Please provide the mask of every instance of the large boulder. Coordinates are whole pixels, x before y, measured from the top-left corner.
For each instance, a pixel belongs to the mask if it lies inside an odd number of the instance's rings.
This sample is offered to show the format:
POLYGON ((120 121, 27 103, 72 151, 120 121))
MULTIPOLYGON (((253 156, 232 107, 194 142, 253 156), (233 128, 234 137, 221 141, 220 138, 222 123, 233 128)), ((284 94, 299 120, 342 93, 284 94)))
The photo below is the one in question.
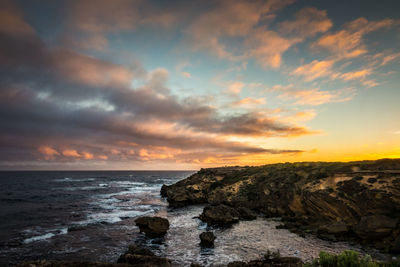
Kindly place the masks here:
POLYGON ((213 232, 204 232, 199 235, 201 242, 200 241, 200 246, 205 247, 211 248, 214 247, 214 241, 216 238, 213 232))
POLYGON ((221 225, 219 226, 227 225, 235 223, 239 221, 240 215, 234 208, 222 204, 218 205, 214 205, 216 206, 211 205, 204 208, 202 214, 200 215, 200 219, 205 222, 206 222, 211 225, 221 225))
POLYGON ((359 223, 353 229, 357 236, 363 239, 370 240, 379 239, 387 236, 391 233, 393 229, 395 229, 398 222, 398 218, 393 218, 383 215, 371 215, 362 217, 359 223))
POLYGON ((117 262, 118 263, 129 264, 130 266, 143 267, 170 267, 171 265, 171 260, 170 260, 166 258, 156 256, 154 253, 149 250, 145 248, 141 248, 134 245, 129 247, 128 251, 122 255, 120 257, 117 262))
POLYGON ((140 232, 144 232, 146 236, 151 237, 160 237, 164 236, 167 232, 169 228, 169 222, 167 219, 159 217, 149 217, 145 216, 147 217, 141 217, 135 220, 136 225, 140 228, 140 232))

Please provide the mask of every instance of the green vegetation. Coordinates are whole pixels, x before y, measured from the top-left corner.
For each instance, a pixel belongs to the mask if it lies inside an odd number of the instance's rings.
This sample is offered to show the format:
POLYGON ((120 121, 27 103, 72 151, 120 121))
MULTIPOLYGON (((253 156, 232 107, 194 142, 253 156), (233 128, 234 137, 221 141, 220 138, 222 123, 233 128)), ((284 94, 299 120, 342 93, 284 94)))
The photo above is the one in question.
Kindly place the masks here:
POLYGON ((331 254, 327 252, 321 251, 318 259, 316 259, 311 263, 306 263, 302 266, 307 267, 400 267, 400 261, 386 262, 379 262, 373 261, 369 255, 364 256, 360 256, 357 252, 350 250, 346 250, 339 254, 335 255, 336 254, 331 254))

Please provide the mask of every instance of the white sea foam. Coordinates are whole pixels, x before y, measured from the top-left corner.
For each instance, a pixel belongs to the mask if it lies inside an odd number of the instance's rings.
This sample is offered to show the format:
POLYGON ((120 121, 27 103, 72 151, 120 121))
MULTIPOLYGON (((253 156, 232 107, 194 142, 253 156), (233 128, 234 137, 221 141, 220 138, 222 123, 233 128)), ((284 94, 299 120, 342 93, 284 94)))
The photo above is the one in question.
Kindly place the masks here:
MULTIPOLYGON (((22 242, 25 244, 28 244, 34 242, 48 239, 53 237, 57 235, 67 234, 68 230, 68 228, 62 228, 60 229, 56 229, 48 230, 47 233, 46 233, 28 238, 23 240, 22 242)), ((31 230, 27 229, 29 230, 25 230, 25 232, 33 232, 35 231, 31 230)))
POLYGON ((54 179, 54 181, 59 182, 84 182, 93 181, 97 179, 95 178, 90 178, 92 177, 86 178, 74 178, 66 177, 64 178, 58 179, 54 179))

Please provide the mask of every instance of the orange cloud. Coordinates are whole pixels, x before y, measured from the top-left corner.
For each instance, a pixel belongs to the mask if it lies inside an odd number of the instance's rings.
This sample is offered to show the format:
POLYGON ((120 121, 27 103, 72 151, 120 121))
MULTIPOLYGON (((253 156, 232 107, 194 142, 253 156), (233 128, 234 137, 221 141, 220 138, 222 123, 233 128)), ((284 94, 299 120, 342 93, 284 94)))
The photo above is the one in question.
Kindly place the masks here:
POLYGON ((244 87, 246 85, 242 82, 233 82, 228 86, 227 91, 229 93, 234 94, 236 95, 240 93, 244 87))
POLYGON ((81 156, 85 159, 93 159, 94 157, 95 156, 91 153, 87 152, 82 152, 81 156))
POLYGON ((187 41, 194 50, 207 50, 221 58, 226 58, 232 60, 236 60, 242 58, 233 54, 221 40, 225 37, 243 37, 248 35, 260 21, 270 16, 273 16, 273 12, 277 11, 285 6, 294 2, 294 0, 288 0, 274 1, 276 0, 262 1, 258 0, 252 1, 246 1, 242 0, 236 1, 223 0, 218 2, 217 6, 203 14, 198 18, 186 29, 187 41))
POLYGON ((68 150, 64 150, 62 151, 62 155, 63 155, 67 157, 78 157, 78 158, 82 156, 75 150, 71 149, 66 149, 68 150))
POLYGON ((38 148, 38 150, 39 152, 44 155, 46 160, 52 159, 56 158, 54 157, 61 154, 58 151, 51 147, 47 146, 42 146, 38 148))
POLYGON ((344 58, 350 58, 358 56, 367 52, 367 48, 363 42, 363 36, 368 33, 384 28, 390 27, 394 25, 395 21, 391 19, 386 19, 379 21, 369 21, 364 18, 359 18, 345 25, 343 30, 341 30, 335 33, 330 33, 323 36, 314 43, 313 42, 312 47, 321 47, 326 49, 332 52, 337 56, 344 58))
POLYGON ((290 90, 285 92, 279 96, 281 98, 292 99, 296 100, 295 104, 300 105, 319 105, 332 102, 342 102, 349 101, 354 96, 355 92, 352 88, 345 89, 336 91, 322 91, 318 89, 302 90, 290 90))
POLYGON ((333 70, 332 69, 335 62, 334 60, 323 60, 321 61, 317 60, 313 60, 313 61, 307 64, 301 66, 297 68, 293 71, 291 73, 292 75, 303 76, 305 77, 305 81, 312 81, 318 78, 329 76, 333 74, 333 70))
POLYGON ((292 45, 301 41, 301 39, 286 39, 282 37, 277 33, 273 31, 265 30, 260 28, 255 31, 246 39, 246 45, 250 51, 247 52, 249 56, 255 58, 258 63, 265 68, 270 67, 275 68, 275 69, 280 67, 282 59, 282 54, 289 49, 292 45))
POLYGON ((106 160, 109 158, 105 155, 98 155, 97 158, 102 160, 106 160))
POLYGON ((233 103, 233 106, 252 105, 258 105, 265 104, 266 102, 264 98, 257 98, 247 97, 245 98, 240 100, 233 103))

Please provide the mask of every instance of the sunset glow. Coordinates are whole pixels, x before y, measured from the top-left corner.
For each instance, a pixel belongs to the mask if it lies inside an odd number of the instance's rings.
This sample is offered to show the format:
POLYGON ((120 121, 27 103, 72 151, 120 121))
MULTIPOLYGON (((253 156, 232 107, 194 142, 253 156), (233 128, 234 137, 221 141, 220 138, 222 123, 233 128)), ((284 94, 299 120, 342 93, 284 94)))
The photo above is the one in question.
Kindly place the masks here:
POLYGON ((64 170, 105 169, 176 169, 189 170, 222 165, 258 165, 279 162, 312 161, 345 161, 400 157, 400 4, 396 1, 368 1, 266 0, 244 1, 134 1, 122 0, 24 1, 0 0, 0 123, 0 169, 59 169, 64 170))

